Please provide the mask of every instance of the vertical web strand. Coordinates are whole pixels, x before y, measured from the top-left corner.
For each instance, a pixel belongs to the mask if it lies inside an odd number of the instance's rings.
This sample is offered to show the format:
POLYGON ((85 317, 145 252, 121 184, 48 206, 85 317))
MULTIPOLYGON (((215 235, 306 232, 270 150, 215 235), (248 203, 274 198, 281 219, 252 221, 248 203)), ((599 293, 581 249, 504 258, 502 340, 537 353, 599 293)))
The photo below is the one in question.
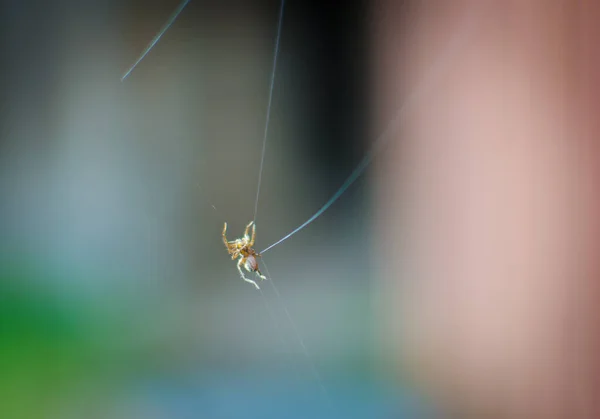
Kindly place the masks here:
MULTIPOLYGON (((262 180, 262 175, 267 142, 274 86, 281 34, 285 4, 285 0, 281 0, 281 2, 278 19, 277 32, 274 51, 268 101, 266 115, 263 140, 256 195, 253 220, 256 225, 258 205, 262 180)), ((264 260, 262 261, 270 283, 284 311, 298 341, 312 373, 320 388, 324 398, 330 408, 334 408, 329 395, 321 377, 309 353, 302 337, 289 311, 283 301, 264 260)))
POLYGON ((259 170, 257 191, 256 195, 253 219, 256 225, 257 212, 262 179, 262 177, 268 132, 270 121, 270 117, 276 70, 280 42, 284 8, 285 4, 285 0, 281 0, 280 10, 279 11, 277 31, 275 44, 269 92, 264 131, 262 150, 259 170))

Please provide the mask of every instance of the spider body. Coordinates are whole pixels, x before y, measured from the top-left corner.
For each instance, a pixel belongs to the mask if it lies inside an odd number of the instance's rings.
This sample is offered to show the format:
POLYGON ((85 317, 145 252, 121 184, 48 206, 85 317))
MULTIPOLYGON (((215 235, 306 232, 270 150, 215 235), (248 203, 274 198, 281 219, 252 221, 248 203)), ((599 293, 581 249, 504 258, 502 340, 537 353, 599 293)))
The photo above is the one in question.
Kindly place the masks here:
POLYGON ((237 267, 242 279, 247 282, 253 284, 258 290, 259 288, 258 284, 254 281, 245 277, 242 267, 243 267, 249 272, 254 272, 261 280, 265 280, 266 278, 259 270, 257 258, 261 256, 253 248, 256 235, 256 228, 253 221, 246 226, 243 237, 232 241, 228 241, 226 235, 227 227, 227 223, 224 223, 224 228, 222 234, 223 243, 231 256, 232 260, 238 259, 237 267), (250 237, 250 227, 252 227, 252 233, 250 237))

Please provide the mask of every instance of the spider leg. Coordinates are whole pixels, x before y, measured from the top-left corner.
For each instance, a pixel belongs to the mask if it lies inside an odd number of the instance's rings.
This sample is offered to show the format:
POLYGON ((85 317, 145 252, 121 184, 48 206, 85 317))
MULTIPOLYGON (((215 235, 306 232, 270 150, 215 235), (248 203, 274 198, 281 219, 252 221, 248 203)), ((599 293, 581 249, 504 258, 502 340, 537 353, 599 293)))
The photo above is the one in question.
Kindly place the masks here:
POLYGON ((237 267, 242 279, 247 282, 252 284, 257 288, 255 289, 260 289, 257 283, 256 282, 245 277, 245 276, 241 268, 245 263, 247 258, 240 258, 239 263, 238 261, 237 267))
POLYGON ((245 228, 244 233, 244 237, 247 238, 249 237, 249 230, 251 226, 253 226, 254 221, 251 221, 245 228))
POLYGON ((256 233, 256 225, 254 224, 252 224, 252 235, 249 243, 249 247, 253 247, 254 245, 256 233))
POLYGON ((262 280, 266 280, 267 279, 266 276, 264 276, 258 268, 257 268, 255 272, 256 272, 257 276, 262 280))
POLYGON ((222 235, 223 241, 225 245, 229 250, 230 248, 229 243, 228 243, 226 235, 227 225, 226 221, 224 224, 223 232, 222 230, 222 235))

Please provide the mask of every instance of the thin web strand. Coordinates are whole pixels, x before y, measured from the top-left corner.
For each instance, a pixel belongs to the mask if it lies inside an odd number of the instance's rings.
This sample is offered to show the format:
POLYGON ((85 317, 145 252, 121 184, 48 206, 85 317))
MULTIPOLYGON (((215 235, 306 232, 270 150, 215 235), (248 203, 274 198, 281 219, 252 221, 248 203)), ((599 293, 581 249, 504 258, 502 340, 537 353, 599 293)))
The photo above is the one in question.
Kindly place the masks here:
POLYGON ((262 296, 263 302, 264 300, 265 307, 273 324, 274 324, 282 350, 283 351, 285 352, 286 348, 282 332, 281 331, 279 326, 279 322, 277 321, 273 310, 261 288, 257 289, 259 290, 262 296))
POLYGON ((177 8, 163 27, 148 45, 140 56, 137 60, 128 70, 121 78, 122 83, 132 72, 136 67, 145 57, 150 51, 154 47, 164 34, 172 25, 183 10, 186 7, 190 0, 184 0, 177 8))
POLYGON ((319 386, 323 396, 329 407, 333 411, 335 411, 334 405, 321 377, 317 368, 310 355, 301 335, 280 294, 274 282, 267 265, 263 259, 261 260, 267 274, 267 278, 271 285, 281 306, 286 314, 288 320, 294 332, 295 336, 298 341, 313 375, 319 386))
POLYGON ((262 176, 268 133, 270 122, 270 118, 274 85, 279 48, 283 18, 284 7, 285 5, 285 0, 282 0, 281 3, 279 12, 277 32, 273 58, 272 68, 269 93, 264 132, 262 150, 259 170, 257 191, 256 195, 253 220, 256 225, 257 211, 262 180, 262 176))
POLYGON ((301 225, 285 236, 260 252, 262 254, 285 241, 306 227, 314 221, 335 203, 346 191, 365 171, 373 159, 388 143, 390 139, 403 120, 406 114, 411 108, 428 94, 437 80, 446 69, 449 63, 449 58, 454 56, 458 47, 462 45, 464 39, 469 32, 471 21, 470 12, 467 21, 456 36, 454 36, 445 52, 442 53, 437 63, 433 65, 429 77, 426 77, 424 82, 413 93, 400 108, 394 118, 388 125, 384 131, 376 140, 371 149, 360 162, 343 184, 335 193, 317 212, 301 225))

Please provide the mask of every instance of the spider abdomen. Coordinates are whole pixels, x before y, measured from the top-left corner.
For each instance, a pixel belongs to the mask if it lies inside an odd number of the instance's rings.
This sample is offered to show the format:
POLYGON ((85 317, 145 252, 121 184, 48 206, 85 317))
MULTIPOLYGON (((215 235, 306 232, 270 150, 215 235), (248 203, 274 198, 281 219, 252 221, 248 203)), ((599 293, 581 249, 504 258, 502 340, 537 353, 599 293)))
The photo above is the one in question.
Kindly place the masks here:
POLYGON ((254 272, 258 269, 258 263, 254 255, 249 255, 246 260, 245 266, 247 270, 254 272))

